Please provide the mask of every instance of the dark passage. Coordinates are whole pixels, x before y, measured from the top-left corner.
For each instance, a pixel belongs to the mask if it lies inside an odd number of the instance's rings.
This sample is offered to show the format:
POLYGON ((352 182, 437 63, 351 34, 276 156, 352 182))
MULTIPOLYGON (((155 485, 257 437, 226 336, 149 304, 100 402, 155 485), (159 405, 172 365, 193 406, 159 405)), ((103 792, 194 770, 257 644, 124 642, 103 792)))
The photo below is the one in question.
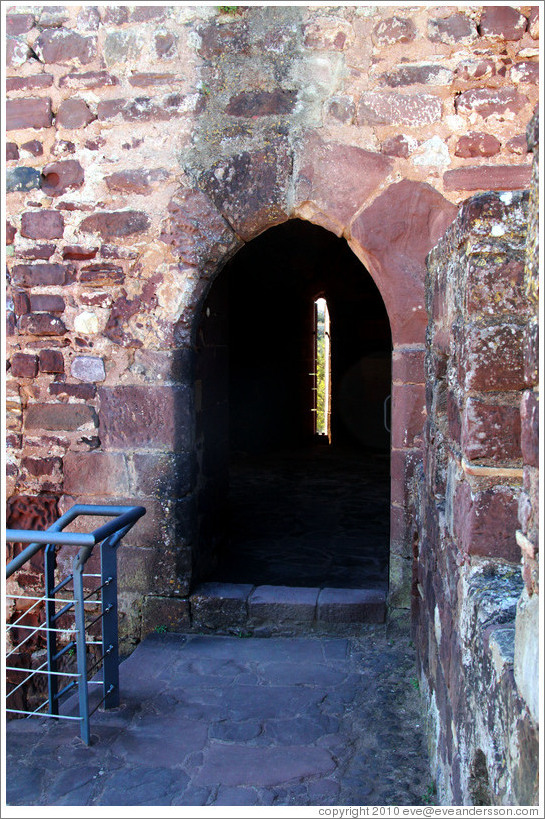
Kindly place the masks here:
POLYGON ((384 403, 391 389, 391 336, 385 306, 371 277, 343 240, 309 223, 294 220, 264 233, 247 245, 229 262, 214 282, 205 305, 198 342, 200 347, 198 380, 201 408, 198 443, 202 467, 201 536, 217 557, 201 567, 200 579, 239 583, 356 588, 383 588, 387 586, 389 538, 389 435, 384 426, 384 403), (314 434, 313 410, 314 364, 314 299, 325 297, 331 316, 331 445, 319 443, 314 434))

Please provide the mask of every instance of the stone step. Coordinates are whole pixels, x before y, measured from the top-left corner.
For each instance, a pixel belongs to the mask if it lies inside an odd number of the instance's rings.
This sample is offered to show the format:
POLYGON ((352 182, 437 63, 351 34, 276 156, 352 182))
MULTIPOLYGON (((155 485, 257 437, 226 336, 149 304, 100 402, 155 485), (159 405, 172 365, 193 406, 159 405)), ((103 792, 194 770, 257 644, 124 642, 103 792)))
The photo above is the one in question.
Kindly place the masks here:
POLYGON ((288 631, 335 631, 344 626, 373 623, 384 623, 386 614, 386 591, 381 589, 317 588, 242 584, 212 582, 201 584, 190 597, 192 631, 233 633, 243 631, 249 634, 282 633, 288 631))

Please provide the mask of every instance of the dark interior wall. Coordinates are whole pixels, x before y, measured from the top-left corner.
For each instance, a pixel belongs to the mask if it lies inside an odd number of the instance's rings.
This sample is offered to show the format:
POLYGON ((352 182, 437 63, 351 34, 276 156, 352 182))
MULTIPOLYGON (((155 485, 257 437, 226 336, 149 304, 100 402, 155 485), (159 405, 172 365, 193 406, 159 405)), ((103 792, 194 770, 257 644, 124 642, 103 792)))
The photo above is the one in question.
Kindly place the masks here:
POLYGON ((311 223, 294 220, 265 232, 243 248, 221 273, 228 281, 229 347, 230 438, 232 451, 257 452, 304 445, 312 438, 313 300, 322 294, 326 298, 331 316, 332 352, 332 437, 333 443, 388 448, 389 438, 383 427, 383 402, 390 391, 391 369, 391 338, 388 318, 380 295, 373 281, 344 240, 311 223))
POLYGON ((227 440, 232 452, 254 454, 306 445, 312 438, 313 302, 320 294, 326 298, 331 316, 332 384, 332 440, 334 444, 389 449, 389 437, 383 426, 383 404, 391 389, 391 334, 385 306, 373 281, 344 240, 313 224, 295 219, 267 231, 242 248, 214 280, 205 304, 198 334, 197 397, 202 471, 205 477, 225 461, 227 440))

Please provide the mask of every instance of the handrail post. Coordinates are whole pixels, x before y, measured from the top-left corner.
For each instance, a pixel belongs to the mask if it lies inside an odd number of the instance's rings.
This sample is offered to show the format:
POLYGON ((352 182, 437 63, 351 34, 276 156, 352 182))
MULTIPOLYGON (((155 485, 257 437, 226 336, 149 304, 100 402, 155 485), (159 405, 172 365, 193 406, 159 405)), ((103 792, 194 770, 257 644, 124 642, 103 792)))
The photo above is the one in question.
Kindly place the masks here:
POLYGON ((89 710, 87 676, 87 658, 85 628, 84 596, 83 587, 83 569, 85 564, 81 557, 81 551, 73 560, 73 580, 75 607, 76 642, 77 658, 77 666, 79 681, 78 688, 80 727, 80 734, 83 741, 86 745, 90 744, 89 710))
POLYGON ((49 544, 44 549, 44 568, 45 590, 45 615, 47 650, 48 686, 48 712, 52 715, 58 715, 59 709, 57 694, 58 690, 58 679, 56 674, 51 672, 57 672, 57 662, 55 657, 57 648, 56 634, 54 630, 55 602, 54 598, 56 557, 56 550, 54 545, 49 544))
POLYGON ((120 699, 119 692, 119 664, 118 631, 117 582, 117 551, 113 542, 115 537, 105 539, 100 545, 101 555, 102 612, 103 673, 103 693, 105 709, 118 707, 120 699))

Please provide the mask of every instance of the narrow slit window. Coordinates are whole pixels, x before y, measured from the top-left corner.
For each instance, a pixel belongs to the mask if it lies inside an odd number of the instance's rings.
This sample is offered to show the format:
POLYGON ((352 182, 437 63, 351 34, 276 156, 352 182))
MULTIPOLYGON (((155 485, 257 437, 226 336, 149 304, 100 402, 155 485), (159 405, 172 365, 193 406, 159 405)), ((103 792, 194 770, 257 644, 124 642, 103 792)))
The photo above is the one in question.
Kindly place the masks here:
POLYGON ((314 387, 313 391, 314 399, 313 413, 314 417, 314 431, 316 435, 323 436, 329 443, 331 439, 331 350, 330 319, 329 312, 325 298, 321 297, 314 301, 314 387))

